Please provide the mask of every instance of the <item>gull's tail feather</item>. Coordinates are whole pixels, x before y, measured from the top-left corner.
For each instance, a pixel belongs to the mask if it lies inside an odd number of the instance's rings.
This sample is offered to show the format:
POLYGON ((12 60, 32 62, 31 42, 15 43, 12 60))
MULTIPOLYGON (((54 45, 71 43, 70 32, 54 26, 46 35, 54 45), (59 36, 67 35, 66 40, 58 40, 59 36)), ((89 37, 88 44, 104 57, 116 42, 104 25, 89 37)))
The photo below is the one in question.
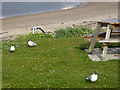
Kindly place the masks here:
POLYGON ((34 45, 37 45, 35 42, 34 45))
POLYGON ((89 78, 86 78, 86 80, 89 80, 89 78))
POLYGON ((91 80, 90 77, 87 77, 86 80, 91 80))

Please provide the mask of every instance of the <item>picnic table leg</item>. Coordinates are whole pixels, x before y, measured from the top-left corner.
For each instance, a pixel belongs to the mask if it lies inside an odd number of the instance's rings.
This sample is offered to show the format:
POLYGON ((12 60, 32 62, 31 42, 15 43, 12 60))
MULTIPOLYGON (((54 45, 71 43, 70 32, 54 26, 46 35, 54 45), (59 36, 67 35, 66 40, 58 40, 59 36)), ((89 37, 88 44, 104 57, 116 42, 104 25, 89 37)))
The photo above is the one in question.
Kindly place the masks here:
POLYGON ((106 35, 105 39, 109 39, 110 37, 110 33, 111 35, 112 27, 111 29, 109 24, 108 23, 107 32, 106 30, 106 35))
POLYGON ((110 32, 110 38, 111 38, 113 30, 113 27, 110 32))
POLYGON ((91 43, 87 53, 91 54, 93 50, 97 39, 101 28, 102 26, 102 24, 101 23, 97 23, 97 26, 96 31, 91 41, 91 43))
MULTIPOLYGON (((106 59, 107 50, 108 48, 108 44, 107 43, 103 43, 103 51, 102 56, 102 60, 106 59)), ((111 30, 109 23, 107 27, 106 35, 105 39, 109 39, 110 37, 110 36, 112 29, 111 30)))
POLYGON ((102 58, 100 59, 105 60, 106 58, 107 51, 108 47, 107 44, 104 43, 103 46, 102 58))

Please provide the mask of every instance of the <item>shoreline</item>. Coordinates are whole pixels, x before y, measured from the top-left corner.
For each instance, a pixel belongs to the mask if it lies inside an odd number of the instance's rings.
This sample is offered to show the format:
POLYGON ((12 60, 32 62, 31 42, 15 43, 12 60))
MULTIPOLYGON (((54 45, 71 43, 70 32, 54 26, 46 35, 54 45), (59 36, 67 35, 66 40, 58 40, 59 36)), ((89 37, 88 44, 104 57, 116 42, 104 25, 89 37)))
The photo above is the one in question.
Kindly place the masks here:
POLYGON ((8 19, 7 18, 17 17, 21 16, 19 17, 23 16, 32 15, 38 14, 51 12, 63 10, 67 10, 70 9, 78 7, 76 6, 81 6, 81 7, 88 4, 88 2, 81 2, 83 3, 77 2, 78 4, 70 6, 71 7, 66 7, 68 6, 58 9, 48 11, 50 10, 45 11, 47 10, 43 11, 34 13, 34 12, 29 13, 25 13, 18 15, 17 14, 15 15, 8 16, 4 17, 6 16, 0 17, 0 19, 6 19, 4 18, 8 19))
POLYGON ((37 14, 27 15, 23 16, 19 16, 8 18, 6 18, 2 19, 2 38, 7 39, 11 39, 18 35, 23 34, 27 34, 32 31, 31 30, 32 27, 37 27, 35 26, 41 27, 47 32, 53 32, 58 28, 63 28, 70 27, 74 24, 77 25, 81 25, 85 24, 84 21, 87 21, 89 23, 91 21, 96 21, 109 19, 113 18, 117 18, 118 14, 118 4, 116 3, 111 2, 105 3, 96 2, 94 3, 88 3, 87 5, 80 7, 82 6, 78 6, 74 8, 64 10, 60 10, 56 11, 48 12, 37 14), (7 33, 4 33, 5 32, 7 33))

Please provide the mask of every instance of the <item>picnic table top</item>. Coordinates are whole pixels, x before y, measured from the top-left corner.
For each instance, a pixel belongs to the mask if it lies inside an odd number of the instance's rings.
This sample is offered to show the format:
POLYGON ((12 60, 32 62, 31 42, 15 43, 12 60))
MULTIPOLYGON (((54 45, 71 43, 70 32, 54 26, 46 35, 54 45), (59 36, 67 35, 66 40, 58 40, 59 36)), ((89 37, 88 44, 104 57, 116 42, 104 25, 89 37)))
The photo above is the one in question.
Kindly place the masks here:
POLYGON ((106 20, 97 21, 98 23, 109 24, 120 24, 120 18, 116 18, 118 19, 115 18, 114 19, 110 19, 106 20))

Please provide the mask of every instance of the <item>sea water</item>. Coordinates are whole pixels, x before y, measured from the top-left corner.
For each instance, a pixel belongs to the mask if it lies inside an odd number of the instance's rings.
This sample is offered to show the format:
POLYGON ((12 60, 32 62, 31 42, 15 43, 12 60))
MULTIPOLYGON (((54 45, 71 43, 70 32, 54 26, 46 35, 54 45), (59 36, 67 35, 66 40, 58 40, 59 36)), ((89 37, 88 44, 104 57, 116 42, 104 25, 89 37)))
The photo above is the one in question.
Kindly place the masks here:
POLYGON ((78 5, 85 5, 88 3, 86 2, 2 2, 2 16, 0 16, 0 17, 4 18, 18 16, 24 15, 35 14, 40 13, 53 11, 60 10, 68 9, 76 7, 78 5))

